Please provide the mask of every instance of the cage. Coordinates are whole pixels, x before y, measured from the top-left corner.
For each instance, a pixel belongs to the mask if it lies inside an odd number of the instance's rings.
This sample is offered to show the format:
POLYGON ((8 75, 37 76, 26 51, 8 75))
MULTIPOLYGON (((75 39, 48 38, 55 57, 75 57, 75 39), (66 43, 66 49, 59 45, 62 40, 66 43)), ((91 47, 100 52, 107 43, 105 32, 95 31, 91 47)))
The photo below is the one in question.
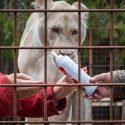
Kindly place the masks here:
MULTIPOLYGON (((117 125, 121 125, 125 123, 124 118, 124 101, 122 100, 115 102, 113 100, 113 92, 110 98, 106 98, 99 101, 95 100, 91 102, 92 114, 91 112, 92 117, 89 121, 82 117, 83 110, 80 108, 83 104, 80 94, 80 86, 79 84, 78 89, 74 95, 76 96, 74 105, 72 105, 72 113, 69 117, 73 120, 49 121, 47 115, 47 107, 46 107, 47 97, 44 99, 44 114, 43 121, 34 121, 36 122, 29 121, 25 121, 24 117, 17 117, 17 89, 18 87, 15 74, 19 72, 17 59, 19 50, 24 50, 31 49, 33 52, 37 49, 44 51, 44 82, 47 83, 48 68, 47 61, 48 63, 47 55, 47 51, 53 49, 65 49, 69 50, 73 49, 78 50, 78 63, 79 69, 86 66, 88 69, 88 74, 91 76, 101 73, 106 72, 111 72, 111 78, 112 76, 112 70, 120 70, 124 69, 124 36, 124 8, 125 4, 124 0, 119 1, 113 0, 104 0, 103 2, 100 0, 93 1, 81 0, 64 0, 71 5, 75 2, 78 2, 78 9, 63 9, 60 5, 60 8, 56 9, 49 9, 48 5, 46 0, 40 0, 44 2, 44 8, 40 9, 38 8, 34 9, 34 1, 29 0, 25 1, 19 0, 5 0, 0 3, 0 49, 0 71, 6 74, 14 73, 15 84, 11 87, 8 83, 6 85, 13 88, 13 113, 12 117, 1 118, 0 123, 3 124, 23 124, 27 123, 36 124, 50 124, 48 123, 57 124, 77 124, 110 125, 110 124, 117 125), (77 13, 77 17, 78 23, 77 22, 78 31, 77 46, 70 46, 66 47, 67 43, 61 47, 55 46, 57 47, 48 46, 47 39, 48 41, 48 31, 47 26, 49 25, 47 21, 48 19, 48 13, 64 13, 73 13, 77 13), (45 46, 36 46, 34 47, 29 45, 27 46, 20 47, 20 41, 25 28, 25 25, 31 13, 44 13, 44 34, 45 46), (81 15, 86 12, 89 12, 88 26, 87 30, 87 34, 84 42, 82 41, 81 26, 81 15), (80 5, 83 3, 89 8, 83 10, 80 5)), ((45 93, 45 98, 47 95, 47 90, 46 85, 37 85, 44 87, 45 93)), ((116 84, 111 85, 112 91, 115 85, 116 84)), ((1 82, 1 87, 5 86, 1 82)), ((80 74, 79 76, 79 82, 80 80, 80 74)), ((116 85, 121 85, 120 83, 116 85)), ((57 29, 53 29, 57 31, 57 29)), ((111 80, 112 83, 112 77, 111 80)))

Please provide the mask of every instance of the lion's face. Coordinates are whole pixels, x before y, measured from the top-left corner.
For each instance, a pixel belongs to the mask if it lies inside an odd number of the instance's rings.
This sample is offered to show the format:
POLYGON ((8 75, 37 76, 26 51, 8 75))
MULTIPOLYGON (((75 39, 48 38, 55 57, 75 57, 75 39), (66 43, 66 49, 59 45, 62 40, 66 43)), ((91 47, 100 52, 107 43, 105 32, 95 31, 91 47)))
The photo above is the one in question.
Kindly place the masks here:
MULTIPOLYGON (((51 47, 76 47, 78 44, 78 36, 79 32, 78 19, 78 12, 49 12, 47 15, 47 45, 51 47)), ((51 0, 52 4, 51 2, 48 6, 50 7, 47 9, 55 10, 62 9, 66 10, 67 9, 77 9, 78 7, 78 3, 75 3, 72 5, 69 4, 64 1, 52 2, 51 0)), ((85 13, 81 14, 81 42, 83 42, 86 35, 86 20, 88 16, 88 13, 83 12, 85 13)), ((73 59, 77 57, 77 49, 57 49, 55 50, 57 54, 61 54, 70 56, 73 59)), ((42 28, 41 35, 41 41, 44 41, 45 43, 45 26, 44 20, 45 22, 44 14, 42 14, 38 17, 40 18, 39 21, 40 27, 42 28)), ((83 9, 87 8, 82 4, 81 7, 83 9)))
MULTIPOLYGON (((78 31, 77 16, 75 14, 67 13, 54 13, 56 14, 52 13, 54 14, 50 15, 48 22, 48 44, 52 47, 73 47, 77 46, 78 38, 78 31)), ((74 54, 78 51, 76 49, 72 50, 74 49, 60 49, 56 50, 57 53, 70 56, 72 57, 70 58, 74 58, 74 54)))

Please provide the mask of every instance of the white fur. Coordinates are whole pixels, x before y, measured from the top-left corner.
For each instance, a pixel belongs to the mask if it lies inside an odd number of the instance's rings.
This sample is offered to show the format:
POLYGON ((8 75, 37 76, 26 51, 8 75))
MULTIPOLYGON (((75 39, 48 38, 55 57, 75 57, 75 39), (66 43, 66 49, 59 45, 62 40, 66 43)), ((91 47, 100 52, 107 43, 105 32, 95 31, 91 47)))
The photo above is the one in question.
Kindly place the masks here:
MULTIPOLYGON (((71 46, 77 46, 78 42, 78 34, 76 35, 72 35, 72 30, 78 29, 78 14, 74 12, 72 13, 48 13, 47 28, 48 37, 47 40, 47 45, 52 47, 71 46), (59 28, 60 33, 56 33, 52 31, 53 26, 54 27, 59 28)), ((35 80, 43 80, 44 82, 44 75, 45 71, 44 60, 45 59, 44 54, 44 50, 38 49, 31 49, 23 50, 25 49, 21 49, 19 50, 18 63, 19 69, 20 71, 29 75, 35 80)), ((30 46, 35 47, 44 46, 45 38, 44 39, 45 34, 44 25, 44 14, 42 13, 32 13, 27 22, 26 27, 21 40, 20 46, 30 46)), ((77 120, 77 101, 75 97, 75 94, 71 94, 67 99, 68 106, 67 106, 66 110, 62 115, 50 117, 49 119, 51 120, 58 121, 62 121, 77 120), (75 107, 72 105, 76 104, 75 107)), ((53 59, 50 53, 53 50, 48 50, 47 53, 47 82, 50 83, 55 82, 63 75, 55 66, 53 62, 53 59)), ((78 3, 74 3, 72 6, 64 1, 52 2, 52 0, 47 0, 49 9, 73 9, 77 9, 78 3)), ((81 120, 91 120, 91 107, 90 103, 88 100, 84 100, 81 96, 81 120), (88 110, 88 106, 89 108, 90 110, 88 110)), ((81 31, 82 41, 84 41, 86 34, 87 23, 88 13, 85 13, 81 14, 81 31)), ((62 52, 64 54, 70 55, 70 56, 73 60, 77 62, 77 50, 75 49, 61 49, 63 50, 56 49, 55 51, 58 53, 62 52)), ((42 9, 43 7, 43 1, 45 0, 36 0, 36 9, 42 9)), ((43 118, 35 119, 28 118, 27 120, 34 121, 41 121, 42 119, 43 118)), ((86 6, 82 4, 80 9, 84 9, 88 8, 86 6)))

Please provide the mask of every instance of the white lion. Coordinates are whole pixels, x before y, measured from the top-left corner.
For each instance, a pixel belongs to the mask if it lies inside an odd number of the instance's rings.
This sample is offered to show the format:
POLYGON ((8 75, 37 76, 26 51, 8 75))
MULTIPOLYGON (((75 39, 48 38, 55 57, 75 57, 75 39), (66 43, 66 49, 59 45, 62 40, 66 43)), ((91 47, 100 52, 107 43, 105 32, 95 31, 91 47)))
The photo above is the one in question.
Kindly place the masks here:
MULTIPOLYGON (((78 44, 78 12, 48 12, 47 15, 47 41, 45 41, 45 17, 44 12, 35 12, 33 13, 32 13, 27 22, 21 41, 20 46, 23 47, 29 46, 34 47, 42 47, 46 44, 44 43, 47 42, 47 46, 52 47, 76 47, 78 44)), ((44 82, 44 72, 45 74, 44 67, 44 50, 42 49, 20 49, 19 52, 18 60, 18 64, 20 72, 26 73, 30 76, 35 80, 43 80, 44 82)), ((75 94, 71 94, 71 96, 67 97, 67 103, 68 103, 66 111, 61 115, 57 116, 53 116, 49 118, 50 120, 59 121, 64 121, 77 120, 77 107, 78 107, 76 98, 75 98, 75 94), (75 99, 75 103, 74 102, 75 99)), ((50 83, 55 82, 63 75, 55 66, 53 62, 53 59, 50 53, 53 49, 48 49, 47 54, 47 82, 50 83)), ((76 2, 72 5, 71 5, 64 1, 58 1, 54 2, 51 0, 47 0, 47 3, 48 9, 53 10, 65 9, 63 10, 77 9, 78 7, 78 3, 76 2)), ((89 101, 82 98, 81 105, 81 120, 91 120, 91 105, 89 101)), ((88 14, 87 12, 82 12, 81 15, 81 40, 84 41, 86 34, 86 33, 88 14)), ((77 61, 77 49, 55 49, 56 53, 70 56, 76 63, 77 61)), ((44 5, 44 0, 36 0, 35 3, 36 9, 43 9, 45 4, 44 5)), ((27 118, 28 121, 42 121, 42 118, 27 118)), ((87 8, 84 4, 81 4, 81 9, 84 9, 83 10, 87 8)))

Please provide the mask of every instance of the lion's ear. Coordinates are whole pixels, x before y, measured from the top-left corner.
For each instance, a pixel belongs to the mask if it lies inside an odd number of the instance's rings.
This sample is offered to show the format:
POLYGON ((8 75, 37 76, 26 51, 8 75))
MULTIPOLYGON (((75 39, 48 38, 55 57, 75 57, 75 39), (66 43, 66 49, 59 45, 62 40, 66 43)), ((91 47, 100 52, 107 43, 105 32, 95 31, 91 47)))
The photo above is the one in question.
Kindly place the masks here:
MULTIPOLYGON (((38 9, 44 9, 45 7, 45 0, 35 0, 35 8, 38 9)), ((50 8, 53 1, 54 0, 47 0, 47 8, 50 8)))
MULTIPOLYGON (((87 19, 86 20, 88 19, 88 14, 90 13, 86 12, 82 12, 81 15, 82 20, 83 19, 87 19)), ((85 5, 81 3, 81 10, 89 9, 85 6, 85 5)), ((72 6, 76 8, 77 10, 78 8, 78 2, 75 2, 75 4, 74 2, 72 6)))

